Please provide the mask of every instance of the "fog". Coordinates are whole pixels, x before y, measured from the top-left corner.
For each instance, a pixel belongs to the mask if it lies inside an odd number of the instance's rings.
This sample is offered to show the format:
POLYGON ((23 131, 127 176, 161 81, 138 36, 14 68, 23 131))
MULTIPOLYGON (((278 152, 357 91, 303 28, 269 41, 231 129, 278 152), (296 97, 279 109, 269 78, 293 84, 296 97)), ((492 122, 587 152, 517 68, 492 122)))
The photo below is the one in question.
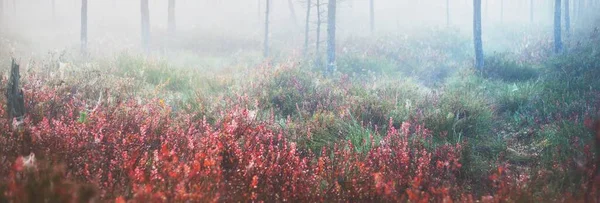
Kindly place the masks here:
POLYGON ((600 202, 600 42, 600 0, 118 0, 0 0, 0 202, 431 202, 600 202))
MULTIPOLYGON (((243 0, 207 1, 180 0, 176 2, 175 14, 176 20, 176 34, 167 36, 167 20, 168 2, 164 0, 149 0, 152 52, 160 52, 166 48, 178 50, 184 49, 199 52, 223 52, 228 53, 246 50, 261 50, 264 31, 265 0, 243 0)), ((376 0, 374 5, 375 33, 369 32, 369 0, 345 0, 338 3, 337 32, 338 41, 342 42, 351 37, 368 37, 374 35, 409 35, 435 28, 446 28, 446 1, 440 0, 411 1, 405 0, 376 0)), ((34 44, 33 49, 42 53, 54 49, 69 49, 79 47, 81 1, 75 0, 16 1, 4 0, 3 23, 2 32, 17 37, 30 44, 34 44)), ((141 48, 140 21, 140 2, 132 0, 119 1, 113 0, 90 0, 88 4, 88 41, 90 49, 101 49, 106 52, 141 48)), ((524 27, 550 30, 552 20, 553 6, 551 1, 534 1, 533 22, 530 22, 530 9, 529 1, 505 0, 503 7, 499 1, 484 0, 482 3, 483 33, 487 46, 494 47, 495 39, 504 37, 502 31, 507 27, 524 27)), ((273 50, 292 52, 302 50, 307 5, 304 0, 273 0, 270 15, 270 44, 273 50)), ((472 28, 472 0, 451 0, 449 9, 449 28, 457 30, 466 37, 471 38, 472 28)), ((312 7, 310 19, 310 44, 315 40, 316 20, 316 8, 312 7)), ((326 4, 321 9, 322 15, 321 40, 326 38, 326 4)))

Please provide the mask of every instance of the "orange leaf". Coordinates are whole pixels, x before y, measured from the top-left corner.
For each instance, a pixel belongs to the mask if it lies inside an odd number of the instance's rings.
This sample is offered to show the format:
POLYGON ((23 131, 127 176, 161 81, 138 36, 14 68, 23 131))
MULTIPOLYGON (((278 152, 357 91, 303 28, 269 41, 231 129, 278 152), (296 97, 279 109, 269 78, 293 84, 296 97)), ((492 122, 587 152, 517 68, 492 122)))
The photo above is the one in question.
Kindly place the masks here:
POLYGON ((115 199, 115 203, 126 203, 126 199, 125 201, 124 197, 120 196, 115 199))

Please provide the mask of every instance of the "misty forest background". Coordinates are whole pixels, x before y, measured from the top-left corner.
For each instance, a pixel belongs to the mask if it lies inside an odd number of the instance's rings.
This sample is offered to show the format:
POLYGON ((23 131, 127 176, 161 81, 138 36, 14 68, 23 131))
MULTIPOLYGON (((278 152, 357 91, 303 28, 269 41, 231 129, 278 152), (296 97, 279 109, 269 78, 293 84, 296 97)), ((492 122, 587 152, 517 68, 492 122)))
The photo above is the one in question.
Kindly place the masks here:
POLYGON ((600 0, 203 0, 0 0, 0 69, 2 73, 0 135, 0 202, 80 201, 151 202, 199 202, 298 201, 319 202, 354 201, 399 202, 475 202, 546 202, 598 201, 600 197, 597 165, 600 149, 594 141, 600 130, 594 123, 600 116, 600 39, 600 0))

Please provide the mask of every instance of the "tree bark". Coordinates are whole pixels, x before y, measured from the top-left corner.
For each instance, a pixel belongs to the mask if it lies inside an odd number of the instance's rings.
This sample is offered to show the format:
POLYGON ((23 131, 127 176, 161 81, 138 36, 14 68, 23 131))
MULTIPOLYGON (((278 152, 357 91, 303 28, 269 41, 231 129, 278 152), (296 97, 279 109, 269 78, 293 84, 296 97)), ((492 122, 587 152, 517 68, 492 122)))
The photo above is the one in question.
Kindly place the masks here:
POLYGON ((326 72, 328 75, 332 75, 336 68, 336 49, 335 51, 336 45, 335 41, 336 35, 336 1, 338 0, 329 0, 328 3, 328 13, 327 42, 327 67, 326 72))
POLYGON ((168 5, 168 30, 170 34, 174 34, 176 29, 176 25, 175 10, 176 0, 169 0, 168 5))
POLYGON ((88 1, 86 0, 82 0, 81 9, 81 34, 80 38, 81 42, 81 51, 86 53, 87 49, 88 35, 87 30, 88 32, 87 27, 88 27, 87 23, 88 15, 87 17, 88 1))
POLYGON ((266 59, 269 55, 269 17, 271 0, 266 0, 266 6, 265 17, 265 21, 264 40, 264 56, 266 59))
POLYGON ((475 62, 475 66, 478 70, 482 69, 484 65, 482 39, 481 15, 481 0, 474 0, 474 9, 473 24, 474 40, 475 62))
POLYGON ((305 25, 305 31, 304 48, 304 55, 306 56, 308 52, 309 31, 310 16, 311 10, 311 0, 306 0, 307 2, 305 25))
POLYGON ((7 106, 8 117, 12 124, 15 118, 18 122, 20 122, 25 114, 24 97, 23 93, 19 85, 20 79, 19 66, 13 57, 12 61, 10 74, 7 88, 5 94, 7 98, 7 103, 6 108, 7 106))
POLYGON ((150 33, 150 28, 149 9, 148 0, 141 0, 141 31, 142 45, 145 51, 149 51, 150 33))
POLYGON ((555 0, 554 19, 554 53, 558 53, 562 52, 562 48, 561 31, 561 0, 555 0))

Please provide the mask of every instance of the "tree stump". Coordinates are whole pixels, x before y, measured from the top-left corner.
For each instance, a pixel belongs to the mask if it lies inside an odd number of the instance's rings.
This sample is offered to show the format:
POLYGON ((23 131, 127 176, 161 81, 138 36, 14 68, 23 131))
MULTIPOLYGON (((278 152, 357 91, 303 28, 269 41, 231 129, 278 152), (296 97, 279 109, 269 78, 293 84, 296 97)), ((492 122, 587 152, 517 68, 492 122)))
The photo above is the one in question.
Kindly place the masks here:
POLYGON ((16 126, 21 125, 22 121, 25 114, 24 97, 22 89, 19 87, 20 75, 19 70, 19 66, 13 57, 11 68, 10 75, 7 88, 5 95, 7 99, 7 106, 8 118, 12 121, 14 126, 16 120, 16 126))

